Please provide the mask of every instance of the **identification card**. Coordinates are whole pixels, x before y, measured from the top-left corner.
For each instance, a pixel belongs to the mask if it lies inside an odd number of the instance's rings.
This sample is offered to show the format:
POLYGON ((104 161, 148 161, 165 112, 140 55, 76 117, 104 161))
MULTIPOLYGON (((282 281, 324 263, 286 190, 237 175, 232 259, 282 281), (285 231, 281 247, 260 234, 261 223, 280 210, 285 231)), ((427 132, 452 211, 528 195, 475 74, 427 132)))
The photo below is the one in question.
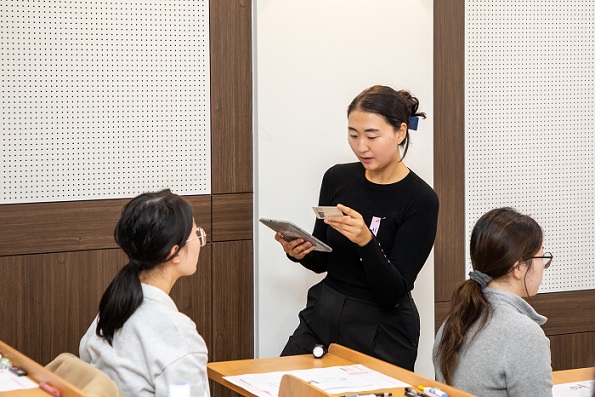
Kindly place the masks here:
POLYGON ((344 215, 337 207, 333 206, 314 206, 316 207, 312 207, 318 219, 323 219, 327 217, 340 216, 344 216, 344 215))

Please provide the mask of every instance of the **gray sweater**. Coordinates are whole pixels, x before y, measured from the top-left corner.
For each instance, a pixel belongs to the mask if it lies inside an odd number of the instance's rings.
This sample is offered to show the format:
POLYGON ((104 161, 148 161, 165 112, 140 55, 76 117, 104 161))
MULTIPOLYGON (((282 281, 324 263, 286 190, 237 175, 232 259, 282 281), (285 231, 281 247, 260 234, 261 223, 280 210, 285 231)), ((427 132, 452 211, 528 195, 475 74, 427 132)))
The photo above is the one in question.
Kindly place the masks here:
MULTIPOLYGON (((487 287, 482 291, 493 308, 493 314, 484 328, 477 334, 477 323, 472 327, 466 336, 460 353, 458 365, 453 378, 452 386, 481 397, 514 397, 529 396, 552 397, 552 373, 549 341, 540 326, 548 320, 539 314, 523 299, 512 293, 487 287)), ((437 380, 444 382, 436 356, 436 349, 442 335, 443 325, 436 336, 434 347, 434 366, 437 380)))
POLYGON ((179 312, 174 302, 168 294, 156 287, 141 283, 144 297, 142 304, 125 323, 123 327, 114 333, 113 347, 96 335, 97 318, 91 325, 81 340, 79 350, 80 358, 103 371, 117 383, 125 397, 168 397, 169 387, 176 383, 188 383, 191 387, 191 396, 206 397, 210 396, 206 367, 208 356, 207 347, 202 337, 198 334, 195 323, 185 315, 179 312))

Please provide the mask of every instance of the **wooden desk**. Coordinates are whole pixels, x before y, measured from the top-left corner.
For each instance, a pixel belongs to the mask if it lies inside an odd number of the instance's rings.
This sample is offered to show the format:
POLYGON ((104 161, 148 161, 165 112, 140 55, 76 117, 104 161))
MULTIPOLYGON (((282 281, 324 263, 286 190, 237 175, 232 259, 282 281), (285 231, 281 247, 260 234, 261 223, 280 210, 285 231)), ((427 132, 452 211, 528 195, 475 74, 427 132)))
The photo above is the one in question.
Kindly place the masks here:
MULTIPOLYGON (((207 368, 209 378, 244 396, 255 397, 252 393, 227 381, 222 377, 252 373, 259 373, 339 366, 361 364, 369 368, 410 384, 415 388, 419 385, 438 387, 452 397, 474 397, 467 393, 404 369, 337 344, 331 344, 328 353, 321 359, 315 359, 311 354, 303 355, 272 358, 240 360, 208 363, 207 368)), ((297 395, 305 397, 320 397, 329 395, 294 377, 284 376, 281 385, 279 397, 297 395)), ((404 395, 403 388, 377 390, 374 392, 392 392, 395 397, 404 395)))
MULTIPOLYGON (((28 377, 36 382, 46 382, 60 389, 63 397, 89 397, 84 393, 70 383, 56 375, 28 357, 0 340, 0 354, 9 358, 14 366, 24 369, 28 372, 28 377)), ((6 392, 0 392, 0 396, 5 397, 51 397, 50 394, 39 388, 20 390, 6 392)))
POLYGON ((555 371, 552 374, 552 379, 554 384, 561 384, 566 383, 577 382, 587 380, 591 380, 595 379, 595 367, 590 367, 586 368, 583 368, 567 370, 555 371))

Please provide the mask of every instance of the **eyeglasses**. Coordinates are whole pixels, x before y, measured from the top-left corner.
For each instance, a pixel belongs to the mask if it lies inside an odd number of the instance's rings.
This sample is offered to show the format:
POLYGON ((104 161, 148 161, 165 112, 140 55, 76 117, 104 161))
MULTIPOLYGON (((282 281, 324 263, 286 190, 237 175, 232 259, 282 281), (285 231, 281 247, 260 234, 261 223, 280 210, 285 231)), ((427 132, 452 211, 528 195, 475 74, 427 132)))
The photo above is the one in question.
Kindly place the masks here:
POLYGON ((550 266, 553 259, 553 254, 549 252, 545 252, 543 256, 536 256, 527 258, 526 260, 532 259, 536 259, 540 258, 543 259, 544 263, 544 269, 548 269, 550 266))
POLYGON ((201 227, 197 227, 196 230, 197 233, 197 237, 193 237, 185 241, 187 242, 191 241, 197 238, 198 238, 200 245, 201 248, 205 246, 207 241, 207 236, 205 230, 201 227))

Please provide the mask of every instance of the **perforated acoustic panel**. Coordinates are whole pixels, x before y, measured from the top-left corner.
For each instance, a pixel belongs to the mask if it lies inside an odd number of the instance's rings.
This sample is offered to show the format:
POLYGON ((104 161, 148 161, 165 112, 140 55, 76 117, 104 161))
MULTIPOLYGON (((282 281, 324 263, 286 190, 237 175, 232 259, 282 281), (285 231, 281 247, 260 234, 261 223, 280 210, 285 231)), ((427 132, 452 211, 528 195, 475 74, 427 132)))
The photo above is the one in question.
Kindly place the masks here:
POLYGON ((554 254, 553 264, 546 272, 540 292, 578 290, 595 288, 595 111, 595 0, 545 1, 498 0, 466 0, 466 184, 467 242, 476 221, 482 214, 495 207, 511 206, 537 220, 545 234, 544 249, 554 254))
POLYGON ((208 0, 99 1, 71 0, 0 0, 0 29, 2 121, 1 150, 2 195, 0 203, 13 203, 118 198, 168 187, 180 194, 210 194, 210 117, 208 0))

